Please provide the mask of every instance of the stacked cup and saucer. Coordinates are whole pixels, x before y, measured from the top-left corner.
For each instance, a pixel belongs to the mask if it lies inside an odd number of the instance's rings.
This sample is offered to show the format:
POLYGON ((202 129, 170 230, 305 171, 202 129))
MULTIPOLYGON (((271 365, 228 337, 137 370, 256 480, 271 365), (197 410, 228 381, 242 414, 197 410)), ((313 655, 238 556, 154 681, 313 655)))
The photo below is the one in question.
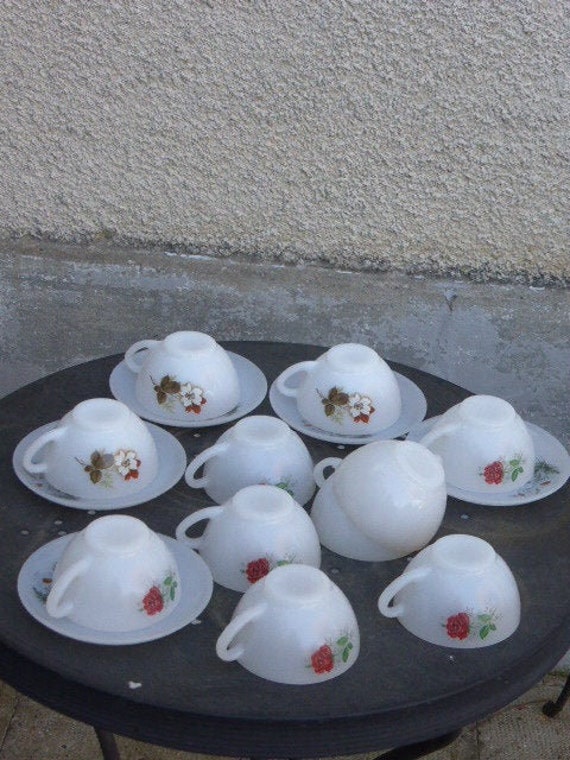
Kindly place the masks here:
POLYGON ((562 443, 544 429, 532 423, 524 421, 509 402, 497 396, 478 394, 469 397, 447 410, 444 414, 424 420, 410 430, 406 440, 419 442, 441 457, 445 473, 448 495, 473 504, 489 506, 517 506, 540 500, 560 489, 570 476, 570 456, 562 443))
MULTIPOLYGON (((166 635, 191 622, 209 602, 213 588, 211 574, 203 560, 174 540, 151 532, 141 520, 126 515, 106 515, 93 520, 84 531, 55 539, 34 552, 23 565, 18 578, 18 591, 23 604, 30 614, 52 630, 79 640, 103 644, 139 643, 166 635)), ((157 445, 167 433, 145 423, 124 404, 114 399, 96 398, 80 402, 59 421, 31 434, 21 442, 14 455, 14 467, 27 485, 27 477, 34 477, 32 490, 58 503, 77 508, 104 511, 139 503, 157 495, 179 479, 187 462, 183 448, 157 445)))
POLYGON ((392 370, 384 359, 371 347, 357 343, 344 343, 333 346, 315 360, 297 363, 285 369, 277 378, 270 388, 269 398, 274 412, 296 430, 316 439, 338 444, 361 445, 377 440, 389 440, 403 435, 424 418, 427 408, 427 402, 421 389, 407 377, 392 370))
POLYGON ((207 427, 225 424, 247 415, 261 403, 267 392, 267 382, 263 373, 253 362, 238 354, 224 349, 212 336, 196 331, 179 331, 170 334, 162 340, 141 340, 129 347, 123 359, 113 370, 110 377, 110 387, 113 395, 126 404, 142 418, 162 425, 188 428, 207 427))
MULTIPOLYGON (((268 387, 263 373, 248 360, 225 351, 210 335, 184 330, 167 336, 163 341, 140 341, 129 348, 122 363, 114 370, 110 382, 114 398, 91 398, 79 403, 59 420, 31 432, 17 445, 12 462, 18 478, 38 495, 61 505, 95 512, 122 509, 147 502, 169 490, 182 478, 187 466, 186 452, 176 437, 159 425, 187 427, 221 424, 247 413, 262 401, 268 387)), ((25 608, 45 626, 75 639, 103 644, 125 644, 151 640, 168 634, 193 621, 210 600, 214 588, 211 571, 200 555, 175 539, 153 533, 142 521, 125 515, 107 515, 92 521, 83 532, 54 540, 32 554, 21 569, 17 588, 25 608)))
POLYGON ((16 447, 13 457, 13 467, 18 478, 35 493, 52 502, 77 509, 105 511, 127 508, 149 501, 167 491, 178 482, 186 466, 186 455, 183 447, 173 435, 156 425, 145 422, 125 404, 115 399, 103 398, 92 398, 80 402, 57 421, 44 425, 25 436, 16 447))

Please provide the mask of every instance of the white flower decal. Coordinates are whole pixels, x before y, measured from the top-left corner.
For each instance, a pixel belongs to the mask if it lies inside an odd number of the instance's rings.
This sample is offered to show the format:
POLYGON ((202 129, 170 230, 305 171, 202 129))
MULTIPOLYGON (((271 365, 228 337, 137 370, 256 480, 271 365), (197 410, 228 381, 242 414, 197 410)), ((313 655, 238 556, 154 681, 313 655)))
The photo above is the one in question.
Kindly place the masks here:
POLYGON ((107 454, 101 451, 95 451, 91 454, 89 462, 84 462, 76 458, 79 463, 87 474, 94 485, 101 485, 109 488, 113 487, 113 480, 112 475, 113 471, 117 473, 126 481, 136 480, 139 476, 139 469, 141 466, 141 461, 134 450, 126 449, 120 450, 113 454, 107 454))
POLYGON ((186 383, 181 385, 180 394, 181 400, 185 408, 197 408, 199 409, 204 402, 204 390, 198 386, 194 386, 190 383, 186 383))
POLYGON ((182 404, 185 412, 188 413, 200 414, 202 408, 207 402, 205 391, 200 386, 194 385, 190 382, 182 383, 167 374, 158 383, 151 378, 156 396, 157 403, 169 411, 174 412, 174 406, 175 402, 182 404))
POLYGON ((126 479, 131 479, 133 472, 138 470, 141 461, 137 460, 136 452, 132 450, 119 450, 114 456, 115 465, 119 473, 126 479))
POLYGON ((368 421, 368 419, 374 410, 373 408, 372 401, 369 397, 356 393, 349 395, 348 403, 350 415, 356 420, 368 421))
POLYGON ((343 416, 348 414, 353 422, 367 424, 370 420, 371 415, 375 412, 372 399, 358 392, 348 393, 335 386, 326 395, 317 389, 317 392, 320 397, 324 412, 327 417, 341 424, 343 420, 343 416))

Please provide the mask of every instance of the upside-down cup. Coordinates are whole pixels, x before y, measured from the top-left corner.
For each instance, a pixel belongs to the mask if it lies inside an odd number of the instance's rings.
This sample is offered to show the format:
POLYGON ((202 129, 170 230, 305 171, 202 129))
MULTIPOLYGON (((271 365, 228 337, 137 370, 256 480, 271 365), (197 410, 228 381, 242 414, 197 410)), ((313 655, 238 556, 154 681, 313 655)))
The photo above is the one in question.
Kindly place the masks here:
POLYGON ((384 616, 397 619, 403 627, 416 636, 433 644, 460 649, 482 648, 504 641, 516 631, 520 623, 521 605, 517 583, 509 567, 488 542, 471 535, 458 534, 443 537, 424 549, 414 557, 401 575, 389 584, 379 597, 378 608, 384 616))
POLYGON ((441 525, 445 511, 447 498, 443 468, 439 458, 422 445, 411 441, 375 441, 358 448, 344 458, 326 458, 315 466, 315 480, 322 487, 314 500, 311 515, 323 544, 343 556, 370 561, 392 560, 418 550, 429 543, 441 525), (326 481, 323 476, 328 467, 336 470, 326 481))
POLYGON ((307 448, 298 434, 279 418, 263 415, 253 415, 242 419, 223 433, 214 444, 198 454, 188 465, 185 475, 186 483, 193 488, 203 488, 212 499, 219 504, 224 503, 243 488, 252 485, 272 485, 286 490, 301 506, 309 501, 316 487, 313 475, 313 462, 307 448), (203 466, 203 473, 199 477, 198 472, 203 466))
POLYGON ((454 406, 443 414, 419 442, 441 457, 447 482, 451 485, 468 491, 486 493, 505 493, 525 485, 534 475, 535 457, 534 443, 525 423, 507 400, 487 395, 474 395, 454 406))
POLYGON ((249 589, 243 596, 234 611, 233 617, 217 640, 216 651, 221 660, 236 661, 247 670, 262 678, 279 683, 305 685, 317 684, 341 675, 351 667, 358 657, 360 646, 359 627, 350 603, 341 590, 319 569, 305 565, 286 565, 276 568, 249 589))
POLYGON ((337 344, 315 360, 301 362, 289 367, 280 374, 275 385, 281 394, 295 399, 300 416, 308 423, 324 431, 342 435, 366 435, 391 427, 400 416, 402 403, 400 391, 395 374, 386 362, 370 347, 355 343, 337 344))
POLYGON ((320 567, 321 551, 317 532, 306 511, 283 489, 268 485, 253 485, 241 489, 230 499, 222 505, 203 508, 187 516, 179 525, 176 531, 176 537, 198 552, 209 567, 216 582, 235 591, 244 592, 275 568, 287 564, 304 564, 320 567), (204 532, 198 538, 185 535, 189 528, 203 521, 207 523, 204 532))
POLYGON ((130 632, 146 628, 168 616, 179 602, 182 589, 176 560, 162 539, 137 518, 125 515, 106 515, 93 521, 83 530, 73 536, 56 565, 51 588, 46 603, 47 614, 55 618, 66 618, 77 624, 93 630, 112 632, 130 632))
POLYGON ((192 418, 198 421, 213 419, 229 412, 236 407, 240 399, 240 387, 237 372, 227 352, 209 335, 195 331, 179 331, 166 336, 162 341, 151 339, 141 340, 130 346, 125 353, 125 362, 129 369, 136 374, 135 393, 139 403, 150 412, 170 416, 174 423, 192 418))
POLYGON ((94 501, 133 494, 148 486, 156 477, 158 469, 158 454, 154 440, 145 422, 120 401, 107 398, 95 398, 80 402, 60 419, 55 426, 43 433, 30 444, 24 453, 22 466, 31 474, 42 474, 53 487, 66 494, 94 501))

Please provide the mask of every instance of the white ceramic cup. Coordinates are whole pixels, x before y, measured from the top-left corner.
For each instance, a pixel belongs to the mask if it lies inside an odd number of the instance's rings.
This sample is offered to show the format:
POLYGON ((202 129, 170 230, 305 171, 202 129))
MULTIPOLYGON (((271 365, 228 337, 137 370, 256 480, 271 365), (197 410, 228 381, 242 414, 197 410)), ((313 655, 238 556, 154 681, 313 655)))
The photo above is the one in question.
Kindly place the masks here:
POLYGON ((274 485, 284 489, 300 504, 306 504, 314 493, 316 486, 313 476, 313 462, 307 448, 299 436, 283 421, 275 417, 259 415, 242 418, 222 434, 216 443, 196 456, 187 467, 185 478, 188 485, 193 488, 204 488, 207 494, 218 504, 225 502, 239 490, 249 485, 262 484, 274 485), (196 472, 204 466, 202 477, 197 477, 196 472))
POLYGON ((275 569, 248 590, 237 605, 231 620, 217 640, 216 651, 219 657, 226 661, 238 661, 244 668, 258 676, 279 683, 305 685, 318 683, 339 676, 353 665, 359 655, 360 639, 358 624, 350 603, 342 591, 319 569, 304 565, 286 565, 275 569))
POLYGON ((375 441, 354 450, 343 459, 329 458, 317 464, 314 472, 317 483, 321 484, 326 467, 336 468, 329 488, 320 496, 315 497, 312 517, 317 525, 322 542, 331 548, 327 541, 334 540, 336 552, 350 557, 375 561, 395 559, 422 548, 432 539, 440 526, 445 512, 447 498, 444 472, 439 458, 422 445, 407 441, 375 441), (362 537, 369 538, 365 544, 362 537))
POLYGON ((394 373, 385 361, 371 348, 361 344, 347 343, 333 346, 316 360, 300 362, 289 367, 280 374, 276 381, 276 388, 284 395, 295 399, 301 418, 322 430, 342 435, 364 435, 374 433, 387 428, 394 424, 401 414, 401 397, 399 387, 394 373))
POLYGON ((149 485, 156 476, 158 468, 158 455, 154 440, 146 424, 122 402, 106 398, 95 398, 80 402, 59 421, 56 426, 42 434, 29 445, 23 456, 23 467, 31 474, 43 474, 52 487, 75 497, 94 500, 120 497, 137 492, 149 485))
POLYGON ((124 515, 108 515, 96 519, 71 539, 57 563, 53 577, 53 581, 46 603, 47 613, 56 618, 67 618, 77 624, 93 630, 113 632, 128 632, 146 628, 170 614, 178 603, 182 592, 176 560, 162 539, 137 518, 124 515))
POLYGON ((140 340, 128 348, 124 358, 126 365, 137 375, 135 389, 137 399, 146 409, 163 414, 175 420, 187 420, 190 416, 198 420, 215 418, 227 413, 236 407, 240 399, 240 387, 237 372, 227 352, 209 335, 195 331, 177 331, 161 340, 140 340))
POLYGON ((287 493, 278 487, 266 485, 252 485, 242 489, 223 505, 203 508, 185 518, 176 529, 176 537, 198 551, 210 569, 214 580, 221 585, 236 591, 243 592, 275 568, 285 564, 303 564, 320 567, 321 551, 317 532, 306 511, 287 493), (209 521, 201 537, 189 538, 185 532, 193 525, 202 521, 209 521))
POLYGON ((514 633, 520 622, 520 597, 516 581, 509 567, 488 542, 474 536, 458 534, 443 537, 421 551, 409 564, 403 574, 390 583, 380 596, 378 602, 379 611, 387 617, 396 618, 408 631, 426 641, 439 645, 456 648, 480 648, 503 641, 514 633))
POLYGON ((420 442, 442 458, 447 483, 468 491, 498 493, 511 491, 522 486, 531 479, 534 473, 535 453, 532 438, 524 422, 507 401, 497 397, 486 395, 474 395, 454 406, 443 414, 420 442))
MULTIPOLYGON (((317 470, 319 488, 312 504, 310 515, 318 534, 321 544, 330 550, 342 556, 362 561, 377 562, 393 559, 392 553, 382 545, 360 531, 339 505, 334 488, 334 474, 325 479, 320 480, 320 474, 317 470)), ((327 465, 327 460, 323 460, 317 467, 322 464, 327 465)))

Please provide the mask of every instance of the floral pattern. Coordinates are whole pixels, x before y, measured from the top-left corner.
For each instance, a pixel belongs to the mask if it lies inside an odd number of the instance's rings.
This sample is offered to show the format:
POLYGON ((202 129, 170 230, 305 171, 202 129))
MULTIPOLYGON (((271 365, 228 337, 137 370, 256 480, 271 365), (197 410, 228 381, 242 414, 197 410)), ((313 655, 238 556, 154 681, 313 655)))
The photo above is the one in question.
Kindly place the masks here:
POLYGON ((153 616, 162 612, 169 603, 175 601, 178 586, 178 582, 175 573, 171 572, 161 584, 153 584, 142 599, 142 606, 140 610, 150 616, 153 616))
POLYGON ((462 641, 472 637, 478 637, 483 640, 492 632, 497 631, 497 624, 499 617, 495 611, 489 611, 484 613, 476 614, 466 611, 462 611, 448 617, 443 625, 447 634, 450 638, 462 641))
POLYGON ((318 675, 330 673, 339 662, 346 664, 350 658, 351 652, 354 646, 351 640, 351 633, 345 633, 333 642, 325 643, 316 650, 310 657, 310 663, 306 666, 311 668, 318 675))
POLYGON ((116 472, 125 482, 137 480, 139 476, 139 470, 141 466, 141 461, 134 450, 128 449, 121 449, 113 454, 109 454, 99 451, 95 451, 91 454, 89 464, 78 459, 77 460, 89 477, 92 484, 111 488, 113 484, 112 474, 116 472))
POLYGON ((516 454, 510 459, 500 458, 488 464, 480 471, 480 475, 484 478, 485 483, 489 485, 501 485, 507 479, 514 483, 517 479, 524 471, 525 460, 521 454, 516 454))
POLYGON ((295 558, 293 554, 281 559, 276 559, 271 556, 260 557, 250 561, 242 569, 242 573, 244 573, 249 583, 253 584, 267 575, 275 567, 294 563, 295 558))
POLYGON ((366 395, 356 392, 350 394, 334 386, 326 395, 320 391, 317 391, 320 397, 324 408, 324 412, 326 416, 341 424, 344 418, 348 415, 351 420, 357 423, 361 422, 365 424, 369 423, 370 418, 375 411, 372 400, 366 395))
POLYGON ((294 485, 290 477, 285 476, 280 478, 278 482, 274 483, 268 481, 264 481, 263 485, 272 485, 285 491, 291 496, 295 496, 294 489, 294 485))
MULTIPOLYGON (((175 573, 170 572, 163 582, 158 584, 153 584, 147 591, 142 600, 142 606, 138 609, 148 615, 153 616, 162 612, 170 602, 174 602, 176 598, 178 586, 178 581, 175 573)), ((50 572, 38 575, 34 580, 33 589, 38 599, 45 604, 53 583, 53 578, 54 566, 50 572)))
POLYGON ((156 396, 157 403, 165 409, 174 413, 176 404, 182 405, 185 413, 200 414, 203 406, 207 403, 204 389, 189 382, 183 383, 168 375, 166 375, 158 382, 151 378, 156 396))
POLYGON ((35 595, 41 602, 45 604, 52 587, 53 581, 53 576, 56 564, 54 564, 51 569, 45 572, 36 573, 33 582, 33 590, 35 595))
POLYGON ((542 489, 551 485, 552 479, 561 472, 556 466, 543 460, 538 460, 535 464, 533 476, 530 480, 516 492, 516 496, 523 497, 539 494, 542 489))

